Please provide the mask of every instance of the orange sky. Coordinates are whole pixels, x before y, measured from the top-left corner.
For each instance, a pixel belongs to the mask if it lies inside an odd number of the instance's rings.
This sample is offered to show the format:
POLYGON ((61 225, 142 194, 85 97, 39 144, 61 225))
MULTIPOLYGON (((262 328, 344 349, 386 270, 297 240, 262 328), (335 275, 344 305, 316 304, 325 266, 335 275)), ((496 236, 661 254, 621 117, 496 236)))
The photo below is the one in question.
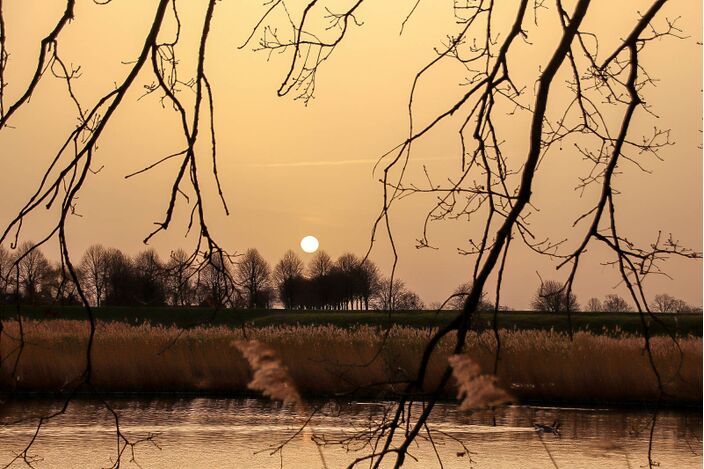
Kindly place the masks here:
MULTIPOLYGON (((237 49, 263 9, 257 1, 243 8, 238 2, 218 2, 205 65, 215 92, 220 174, 232 215, 225 218, 208 177, 207 210, 213 235, 229 250, 238 252, 254 246, 273 264, 288 249, 300 250, 297 243, 305 235, 314 234, 333 258, 348 250, 362 255, 368 246, 371 225, 381 205, 381 187, 372 171, 375 160, 407 136, 407 97, 414 74, 435 56, 434 50, 455 30, 450 2, 423 1, 400 36, 400 23, 416 1, 370 2, 358 11, 364 26, 355 28, 318 73, 315 99, 306 107, 291 97, 278 98, 276 92, 290 59, 288 55, 253 53, 251 48, 237 49)), ((662 162, 649 157, 640 160, 652 174, 641 172, 631 164, 623 164, 617 179, 620 225, 630 240, 651 243, 659 230, 669 233, 686 245, 702 250, 702 101, 701 2, 669 2, 657 21, 681 16, 678 24, 689 39, 668 39, 651 45, 642 62, 660 82, 645 94, 658 119, 638 110, 632 138, 649 133, 654 125, 672 129, 674 145, 661 151, 662 162)), ((183 147, 175 112, 162 108, 156 95, 137 100, 152 77, 143 72, 101 139, 95 166, 104 168, 88 180, 79 200, 80 215, 70 220, 70 243, 77 253, 96 241, 134 253, 143 247, 141 240, 162 217, 177 164, 165 164, 147 174, 124 181, 124 176, 183 147)), ((78 2, 76 18, 59 39, 64 60, 81 66, 82 76, 76 83, 78 96, 87 104, 124 77, 126 61, 134 59, 157 2, 115 2, 103 7, 86 0, 78 2)), ((76 122, 61 81, 46 76, 29 103, 0 134, 0 156, 2 160, 0 220, 7 221, 26 200, 42 173, 41 169, 76 122)), ((414 247, 432 199, 413 196, 398 203, 392 215, 400 258, 398 275, 428 303, 443 299, 471 275, 472 258, 456 254, 480 236, 481 222, 450 221, 432 226, 431 237, 440 250, 418 250, 414 247)), ((539 235, 578 240, 585 227, 572 228, 572 220, 595 199, 596 191, 587 191, 582 198, 573 190, 586 167, 570 145, 550 152, 541 165, 535 184, 533 203, 539 210, 529 219, 539 235)), ((40 38, 62 12, 61 1, 27 0, 5 3, 9 59, 7 97, 12 102, 32 72, 40 38)), ((554 271, 554 264, 515 243, 509 259, 502 299, 515 308, 527 308, 540 279, 563 279, 566 273, 554 271)), ((554 11, 542 10, 538 26, 528 30, 531 45, 521 44, 510 58, 514 75, 530 90, 558 35, 554 11)), ((456 125, 443 125, 415 146, 409 176, 419 183, 423 164, 440 180, 458 168, 456 125)), ((594 2, 583 28, 600 34, 600 51, 611 51, 650 3, 640 2, 594 2)), ((460 96, 462 72, 449 64, 424 79, 415 106, 417 123, 425 122, 460 96)), ((653 277, 645 283, 651 296, 665 291, 700 306, 702 302, 702 266, 700 261, 674 260, 664 267, 673 278, 653 277)), ((624 295, 614 268, 603 266, 604 252, 598 247, 581 267, 575 291, 581 301, 615 292, 624 295)), ((192 75, 194 39, 206 2, 191 1, 180 4, 184 26, 181 72, 185 80, 192 75)), ((528 114, 503 118, 505 149, 517 169, 526 156, 528 114)), ((182 205, 172 228, 151 243, 165 256, 176 247, 190 248, 192 241, 183 237, 189 209, 182 205)), ((50 218, 49 214, 27 221, 26 237, 37 239, 50 218)), ((391 253, 382 239, 371 257, 388 273, 391 253)), ((558 108, 564 97, 562 75, 555 83, 551 104, 558 108)), ((503 1, 499 14, 512 21, 513 3, 503 1)))

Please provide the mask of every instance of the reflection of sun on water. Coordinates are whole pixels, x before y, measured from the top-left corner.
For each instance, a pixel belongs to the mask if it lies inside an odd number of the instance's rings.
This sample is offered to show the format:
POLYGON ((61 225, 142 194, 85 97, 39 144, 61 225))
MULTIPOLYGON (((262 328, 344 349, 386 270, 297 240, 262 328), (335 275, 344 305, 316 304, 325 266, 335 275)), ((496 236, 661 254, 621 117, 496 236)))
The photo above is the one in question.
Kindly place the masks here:
POLYGON ((314 236, 306 236, 301 240, 300 245, 303 251, 307 253, 313 253, 318 249, 319 245, 319 241, 314 236))

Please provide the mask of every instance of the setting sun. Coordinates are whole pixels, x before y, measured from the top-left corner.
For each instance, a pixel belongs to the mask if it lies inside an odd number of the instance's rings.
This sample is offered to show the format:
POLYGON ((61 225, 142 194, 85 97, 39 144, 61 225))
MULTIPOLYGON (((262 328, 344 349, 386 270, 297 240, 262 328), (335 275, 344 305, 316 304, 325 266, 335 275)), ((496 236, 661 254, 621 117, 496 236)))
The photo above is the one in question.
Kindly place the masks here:
POLYGON ((317 250, 319 246, 319 242, 316 237, 310 235, 303 238, 300 243, 301 248, 304 252, 309 253, 313 253, 317 250))

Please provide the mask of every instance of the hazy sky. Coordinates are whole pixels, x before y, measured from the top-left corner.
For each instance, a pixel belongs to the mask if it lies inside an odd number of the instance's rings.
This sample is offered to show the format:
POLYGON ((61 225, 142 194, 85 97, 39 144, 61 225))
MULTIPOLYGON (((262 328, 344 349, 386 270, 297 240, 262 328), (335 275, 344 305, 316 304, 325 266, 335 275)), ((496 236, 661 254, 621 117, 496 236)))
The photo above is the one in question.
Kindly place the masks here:
MULTIPOLYGON (((435 56, 434 49, 459 29, 452 15, 452 2, 422 1, 400 36, 400 25, 415 0, 367 3, 358 11, 363 27, 356 26, 318 73, 315 97, 307 107, 291 98, 275 96, 291 56, 251 51, 259 36, 247 48, 238 49, 263 10, 261 2, 218 2, 205 66, 215 94, 220 176, 232 214, 227 218, 214 196, 213 181, 204 173, 211 232, 230 251, 241 251, 254 246, 273 264, 289 248, 302 254, 297 244, 304 235, 313 234, 333 258, 348 250, 363 255, 369 244, 370 229, 382 202, 379 175, 371 172, 375 161, 407 136, 407 97, 415 73, 435 56)), ((657 118, 638 110, 631 135, 635 141, 654 127, 670 128, 673 145, 660 152, 663 162, 642 154, 639 160, 651 173, 639 171, 632 163, 622 164, 615 183, 621 228, 629 239, 648 245, 661 231, 700 251, 702 244, 702 99, 701 2, 669 2, 655 24, 663 26, 666 18, 681 17, 677 24, 689 38, 653 42, 641 61, 658 83, 645 94, 657 118)), ((169 162, 144 175, 125 180, 123 176, 184 147, 176 112, 162 107, 156 94, 139 100, 152 75, 142 73, 100 141, 94 167, 104 169, 89 178, 78 202, 79 217, 70 219, 70 244, 76 253, 97 242, 133 253, 143 248, 142 239, 163 216, 177 164, 169 162)), ((81 76, 74 86, 85 106, 118 83, 137 54, 157 1, 117 1, 101 7, 88 0, 78 0, 76 18, 61 35, 59 48, 66 62, 81 66, 81 76)), ((0 134, 2 221, 6 223, 35 187, 50 157, 76 121, 62 81, 46 75, 30 102, 0 134)), ((458 284, 470 278, 473 258, 457 254, 481 234, 481 221, 453 220, 432 225, 430 236, 439 250, 414 248, 433 198, 409 197, 397 203, 391 215, 400 256, 398 275, 428 303, 444 299, 458 284)), ((597 193, 591 189, 581 197, 574 189, 587 167, 571 144, 547 153, 535 182, 531 226, 539 237, 568 238, 573 247, 586 227, 572 228, 573 219, 594 201, 597 193)), ((43 0, 4 2, 9 53, 7 98, 12 103, 33 71, 41 37, 47 33, 63 10, 63 2, 43 0)), ((505 277, 503 302, 516 308, 527 308, 540 279, 563 279, 567 272, 553 270, 555 264, 514 243, 505 277)), ((559 26, 551 4, 549 10, 539 10, 538 25, 528 30, 530 44, 519 44, 509 60, 519 83, 530 90, 558 38, 559 26)), ((438 128, 415 146, 408 179, 423 183, 422 166, 441 181, 460 167, 456 123, 438 128)), ((599 34, 602 58, 628 33, 650 2, 594 2, 582 28, 599 34)), ((462 92, 463 73, 455 64, 439 68, 422 81, 415 106, 418 124, 450 106, 462 92)), ((664 266, 673 279, 652 276, 646 284, 650 295, 667 292, 701 306, 702 266, 700 261, 674 260, 664 266)), ((575 291, 581 301, 615 292, 623 294, 616 269, 603 265, 605 252, 596 246, 581 268, 575 291)), ((193 75, 194 33, 201 27, 205 1, 180 1, 183 26, 181 74, 185 82, 193 75)), ((505 153, 516 170, 526 156, 529 115, 519 114, 502 118, 505 153)), ((193 239, 183 239, 189 210, 182 203, 173 227, 151 243, 165 258, 174 247, 191 248, 193 239)), ((392 264, 388 243, 381 239, 371 256, 386 273, 392 264)), ((50 214, 27 220, 25 237, 36 240, 50 219, 50 214)), ((564 95, 564 74, 555 81, 550 118, 555 119, 564 95)), ((500 2, 506 25, 513 19, 514 2, 500 2)), ((202 162, 211 156, 201 151, 202 162)))

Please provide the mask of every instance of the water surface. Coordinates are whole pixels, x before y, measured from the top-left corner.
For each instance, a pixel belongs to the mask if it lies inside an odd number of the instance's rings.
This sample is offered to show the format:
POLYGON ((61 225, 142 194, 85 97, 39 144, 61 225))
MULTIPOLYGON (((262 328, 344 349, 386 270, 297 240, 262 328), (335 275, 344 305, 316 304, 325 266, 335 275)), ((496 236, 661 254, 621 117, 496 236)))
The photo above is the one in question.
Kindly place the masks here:
MULTIPOLYGON (((123 455, 121 468, 268 468, 272 467, 297 468, 345 467, 353 460, 370 452, 369 440, 359 436, 380 419, 390 403, 378 402, 311 403, 309 407, 319 409, 307 429, 295 434, 308 417, 269 401, 253 399, 220 399, 208 398, 158 399, 117 399, 109 402, 120 415, 120 427, 128 438, 135 440, 153 435, 153 439, 136 446, 134 456, 128 449, 123 455), (281 452, 273 450, 289 439, 281 452)), ((518 406, 473 413, 459 412, 455 404, 443 403, 434 412, 430 431, 444 468, 546 468, 647 467, 647 452, 652 414, 646 411, 518 406), (551 424, 556 420, 561 423, 560 436, 539 433, 532 428, 535 423, 551 424)), ((66 414, 50 421, 42 428, 30 453, 37 468, 96 468, 112 466, 116 455, 116 437, 114 419, 101 403, 82 400, 72 403, 66 414)), ((663 411, 658 414, 653 443, 653 459, 662 467, 689 468, 702 467, 702 413, 695 411, 663 411)), ((29 442, 36 428, 36 419, 0 428, 0 465, 5 465, 29 442)), ((60 402, 34 399, 5 403, 2 418, 30 417, 60 406, 60 402)), ((426 433, 413 445, 405 467, 417 468, 441 467, 426 433)), ((24 467, 20 460, 11 467, 24 467)))

